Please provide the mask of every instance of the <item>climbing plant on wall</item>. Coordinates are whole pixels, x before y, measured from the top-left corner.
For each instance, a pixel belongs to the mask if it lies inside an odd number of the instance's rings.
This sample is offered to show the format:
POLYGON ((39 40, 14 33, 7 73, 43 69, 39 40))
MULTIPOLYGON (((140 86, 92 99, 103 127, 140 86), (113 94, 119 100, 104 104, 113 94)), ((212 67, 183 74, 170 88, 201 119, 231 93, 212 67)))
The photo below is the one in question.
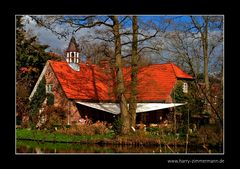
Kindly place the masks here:
MULTIPOLYGON (((190 99, 189 93, 184 93, 183 90, 183 83, 182 81, 178 81, 175 86, 173 92, 171 94, 172 99, 173 97, 174 102, 180 103, 184 103, 189 101, 189 97, 190 99)), ((180 108, 179 106, 178 110, 180 111, 182 108, 182 107, 180 108)))
POLYGON ((172 99, 173 97, 173 102, 178 103, 187 103, 186 105, 180 106, 175 108, 175 111, 181 114, 181 118, 179 119, 177 123, 178 123, 177 127, 178 132, 185 133, 186 133, 187 124, 189 107, 190 96, 188 91, 188 93, 184 93, 183 90, 183 81, 177 81, 177 83, 175 85, 173 92, 171 94, 172 99))
POLYGON ((47 96, 47 105, 53 105, 54 103, 54 94, 52 93, 48 93, 47 96))
POLYGON ((30 121, 33 124, 37 123, 36 122, 36 115, 38 111, 39 113, 39 110, 46 97, 46 91, 45 86, 46 82, 45 77, 43 77, 39 84, 37 89, 29 104, 30 105, 30 109, 31 109, 29 113, 30 121))
POLYGON ((197 95, 196 94, 196 89, 194 89, 193 82, 188 82, 188 87, 189 85, 188 92, 189 93, 184 93, 183 90, 183 83, 182 81, 178 81, 171 95, 174 101, 178 103, 183 103, 187 102, 187 105, 178 107, 176 109, 178 112, 183 113, 189 110, 191 113, 191 115, 195 114, 199 114, 199 113, 203 112, 204 108, 203 110, 204 103, 202 100, 202 98, 197 95))

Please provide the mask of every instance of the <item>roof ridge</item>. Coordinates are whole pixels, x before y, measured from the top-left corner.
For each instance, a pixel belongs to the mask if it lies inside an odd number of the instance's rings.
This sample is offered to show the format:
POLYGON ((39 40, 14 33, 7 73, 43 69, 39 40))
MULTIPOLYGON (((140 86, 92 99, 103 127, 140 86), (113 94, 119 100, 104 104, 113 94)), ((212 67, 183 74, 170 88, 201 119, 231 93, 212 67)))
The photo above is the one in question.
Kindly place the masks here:
POLYGON ((177 75, 173 66, 173 63, 169 63, 171 66, 173 70, 175 76, 177 79, 177 75))

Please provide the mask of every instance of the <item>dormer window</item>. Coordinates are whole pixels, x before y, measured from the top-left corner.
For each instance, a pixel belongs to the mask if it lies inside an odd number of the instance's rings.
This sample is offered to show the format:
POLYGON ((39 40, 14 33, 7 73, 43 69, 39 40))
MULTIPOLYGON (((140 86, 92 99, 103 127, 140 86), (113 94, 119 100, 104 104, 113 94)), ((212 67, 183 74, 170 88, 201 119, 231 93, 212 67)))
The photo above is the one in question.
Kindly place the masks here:
POLYGON ((188 85, 185 81, 183 84, 183 93, 188 93, 188 85))
POLYGON ((46 87, 46 93, 53 93, 53 84, 47 84, 46 87))

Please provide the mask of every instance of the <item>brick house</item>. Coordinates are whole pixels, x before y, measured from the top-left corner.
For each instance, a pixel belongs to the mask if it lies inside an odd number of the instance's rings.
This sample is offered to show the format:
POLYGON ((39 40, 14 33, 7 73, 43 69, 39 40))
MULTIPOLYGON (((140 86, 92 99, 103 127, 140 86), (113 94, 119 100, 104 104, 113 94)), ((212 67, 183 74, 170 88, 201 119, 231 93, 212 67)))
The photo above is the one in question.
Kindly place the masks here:
MULTIPOLYGON (((57 61, 49 60, 46 64, 29 98, 31 100, 42 78, 45 77, 46 81, 46 92, 54 94, 54 106, 63 108, 68 116, 68 123, 71 124, 77 122, 81 117, 86 115, 94 121, 101 120, 112 122, 115 117, 120 113, 119 107, 116 101, 116 88, 115 90, 116 82, 116 78, 113 67, 112 69, 107 63, 102 66, 88 63, 90 62, 83 63, 81 60, 75 39, 72 38, 66 51, 66 61, 57 61)), ((138 78, 138 84, 137 88, 138 92, 137 99, 138 99, 137 118, 137 122, 142 121, 146 123, 157 123, 160 116, 166 119, 166 115, 171 107, 182 105, 177 103, 172 103, 171 93, 178 80, 181 80, 185 82, 192 79, 192 77, 184 72, 179 67, 172 63, 167 63, 165 64, 155 64, 143 67, 139 67, 138 78)), ((123 70, 126 90, 125 94, 128 99, 130 95, 129 86, 131 77, 130 75, 131 69, 130 67, 124 67, 123 70)), ((187 83, 184 83, 183 89, 187 92, 187 83)))

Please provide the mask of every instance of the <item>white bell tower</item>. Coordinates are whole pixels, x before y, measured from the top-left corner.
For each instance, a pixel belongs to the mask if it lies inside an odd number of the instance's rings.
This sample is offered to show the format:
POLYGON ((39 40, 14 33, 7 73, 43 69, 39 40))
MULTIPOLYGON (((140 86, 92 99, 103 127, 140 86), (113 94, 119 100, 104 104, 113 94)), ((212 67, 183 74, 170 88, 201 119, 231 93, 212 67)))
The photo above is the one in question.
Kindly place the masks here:
POLYGON ((69 43, 69 45, 66 51, 66 60, 68 64, 69 64, 71 68, 77 71, 81 70, 80 69, 79 62, 80 64, 80 56, 78 46, 74 37, 73 35, 69 43))

